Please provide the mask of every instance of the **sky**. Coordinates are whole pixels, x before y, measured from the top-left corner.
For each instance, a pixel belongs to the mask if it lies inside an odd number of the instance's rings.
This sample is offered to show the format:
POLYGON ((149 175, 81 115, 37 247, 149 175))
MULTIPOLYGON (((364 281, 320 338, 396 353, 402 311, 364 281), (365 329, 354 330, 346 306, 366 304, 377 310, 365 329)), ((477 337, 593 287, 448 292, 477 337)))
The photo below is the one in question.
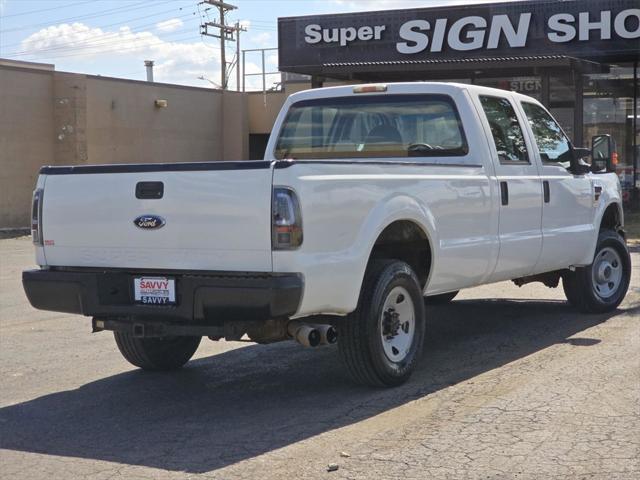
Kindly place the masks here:
MULTIPOLYGON (((217 14, 200 0, 0 0, 0 58, 55 64, 55 70, 142 80, 146 79, 144 60, 155 60, 154 79, 159 82, 214 88, 221 84, 219 43, 217 39, 201 35, 199 25, 204 21, 216 21, 217 14)), ((414 7, 425 7, 455 4, 486 3, 478 0, 225 0, 239 7, 227 16, 227 24, 239 22, 248 30, 240 35, 242 49, 277 48, 277 17, 414 7)), ((261 53, 246 53, 246 73, 261 73, 261 53)), ((277 50, 266 52, 266 71, 277 71, 277 50)), ((236 45, 228 41, 227 61, 234 60, 236 45)), ((249 87, 261 85, 260 76, 249 77, 249 87)), ((235 88, 235 71, 231 76, 230 88, 235 88)), ((268 83, 279 80, 278 76, 271 76, 268 83)))

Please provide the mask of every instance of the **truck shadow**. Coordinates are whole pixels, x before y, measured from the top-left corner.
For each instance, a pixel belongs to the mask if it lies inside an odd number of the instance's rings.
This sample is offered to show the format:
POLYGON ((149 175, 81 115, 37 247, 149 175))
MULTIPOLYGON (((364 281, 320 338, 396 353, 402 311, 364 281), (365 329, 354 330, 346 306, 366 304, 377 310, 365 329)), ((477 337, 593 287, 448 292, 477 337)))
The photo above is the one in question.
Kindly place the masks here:
POLYGON ((577 314, 563 302, 548 301, 528 302, 513 300, 472 300, 429 309, 429 334, 421 364, 409 383, 396 389, 371 389, 353 385, 341 370, 334 347, 310 351, 289 343, 266 346, 252 345, 194 361, 181 371, 169 374, 153 374, 134 370, 87 384, 76 390, 59 392, 0 409, 0 448, 20 451, 109 461, 191 473, 209 472, 360 421, 504 365, 558 343, 568 343, 582 349, 598 342, 591 339, 569 339, 580 332, 606 320, 612 315, 589 316, 577 314))

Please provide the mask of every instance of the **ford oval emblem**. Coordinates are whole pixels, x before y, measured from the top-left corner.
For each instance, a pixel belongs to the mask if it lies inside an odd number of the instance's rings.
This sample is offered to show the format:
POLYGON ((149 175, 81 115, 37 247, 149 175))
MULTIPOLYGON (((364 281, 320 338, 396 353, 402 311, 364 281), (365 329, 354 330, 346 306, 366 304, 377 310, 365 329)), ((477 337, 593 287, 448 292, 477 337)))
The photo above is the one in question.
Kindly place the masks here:
POLYGON ((158 229, 164 226, 166 222, 162 217, 154 215, 141 215, 135 219, 133 223, 139 228, 151 230, 152 229, 158 229))

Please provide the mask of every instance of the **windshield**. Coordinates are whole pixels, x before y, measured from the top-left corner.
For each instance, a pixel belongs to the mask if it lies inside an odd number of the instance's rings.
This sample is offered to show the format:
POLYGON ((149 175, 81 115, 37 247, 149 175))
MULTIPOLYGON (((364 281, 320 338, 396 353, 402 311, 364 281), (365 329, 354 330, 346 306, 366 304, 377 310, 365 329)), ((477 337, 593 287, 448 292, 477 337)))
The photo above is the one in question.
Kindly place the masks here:
POLYGON ((281 129, 274 156, 278 159, 313 159, 342 158, 462 156, 467 154, 467 145, 460 119, 453 100, 445 95, 376 95, 372 96, 353 96, 302 101, 291 106, 281 129))

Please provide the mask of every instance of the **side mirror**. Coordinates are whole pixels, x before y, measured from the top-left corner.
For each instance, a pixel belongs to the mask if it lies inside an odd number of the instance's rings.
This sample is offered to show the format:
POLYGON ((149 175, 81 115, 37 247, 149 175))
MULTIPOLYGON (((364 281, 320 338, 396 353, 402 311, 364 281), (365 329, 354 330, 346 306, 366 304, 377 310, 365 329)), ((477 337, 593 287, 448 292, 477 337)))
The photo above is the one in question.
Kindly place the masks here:
POLYGON ((591 155, 591 150, 587 148, 572 147, 570 160, 571 164, 570 171, 575 174, 579 175, 583 175, 589 172, 592 168, 590 164, 587 161, 583 160, 591 155))
POLYGON ((604 172, 608 173, 612 172, 616 172, 616 167, 618 163, 618 156, 613 138, 607 134, 597 135, 592 137, 592 146, 591 150, 592 162, 592 170, 595 172, 604 172))

